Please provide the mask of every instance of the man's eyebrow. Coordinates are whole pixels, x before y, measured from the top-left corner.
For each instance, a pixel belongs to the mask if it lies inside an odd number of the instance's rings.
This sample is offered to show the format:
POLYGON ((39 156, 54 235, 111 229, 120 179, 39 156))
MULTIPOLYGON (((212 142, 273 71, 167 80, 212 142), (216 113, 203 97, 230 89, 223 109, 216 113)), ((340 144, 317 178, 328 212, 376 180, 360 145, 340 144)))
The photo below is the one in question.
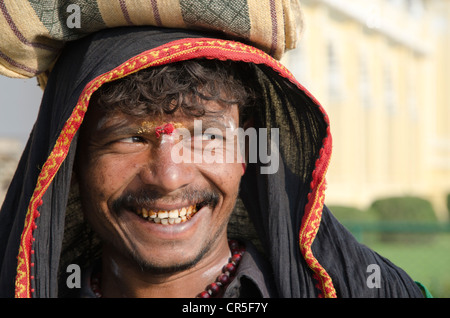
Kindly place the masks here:
POLYGON ((96 133, 101 137, 107 136, 113 134, 119 135, 120 134, 138 134, 139 129, 140 127, 134 124, 130 124, 129 120, 121 118, 122 119, 111 117, 106 116, 101 118, 98 123, 96 129, 96 133))

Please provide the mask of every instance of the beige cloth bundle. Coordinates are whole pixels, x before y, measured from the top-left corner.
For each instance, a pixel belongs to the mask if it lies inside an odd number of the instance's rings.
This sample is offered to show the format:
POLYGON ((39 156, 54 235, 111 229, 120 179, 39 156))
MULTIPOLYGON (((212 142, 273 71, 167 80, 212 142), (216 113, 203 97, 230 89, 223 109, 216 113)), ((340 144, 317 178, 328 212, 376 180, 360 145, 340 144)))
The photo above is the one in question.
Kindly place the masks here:
POLYGON ((101 29, 121 26, 148 25, 172 28, 206 29, 220 31, 232 38, 251 44, 263 50, 279 60, 284 52, 295 47, 301 28, 300 10, 298 0, 127 0, 74 0, 70 1, 52 0, 2 0, 0 4, 0 74, 11 77, 28 78, 37 76, 41 85, 45 86, 47 75, 65 42, 77 39, 101 29))

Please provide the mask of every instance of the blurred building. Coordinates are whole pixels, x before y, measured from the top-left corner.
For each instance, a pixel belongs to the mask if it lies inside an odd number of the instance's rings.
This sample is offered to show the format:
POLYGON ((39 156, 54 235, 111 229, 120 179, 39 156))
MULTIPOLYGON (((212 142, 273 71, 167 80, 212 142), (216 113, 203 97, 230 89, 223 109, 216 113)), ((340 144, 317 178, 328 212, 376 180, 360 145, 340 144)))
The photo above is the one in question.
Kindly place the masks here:
POLYGON ((328 175, 327 203, 365 208, 376 198, 401 195, 417 195, 431 200, 439 218, 446 220, 447 214, 445 201, 450 188, 450 0, 301 0, 303 10, 304 30, 298 49, 289 52, 283 61, 300 81, 322 104, 330 117, 334 148, 328 175))
POLYGON ((0 206, 2 204, 11 180, 16 170, 19 158, 23 149, 23 145, 19 140, 10 138, 0 138, 0 206))

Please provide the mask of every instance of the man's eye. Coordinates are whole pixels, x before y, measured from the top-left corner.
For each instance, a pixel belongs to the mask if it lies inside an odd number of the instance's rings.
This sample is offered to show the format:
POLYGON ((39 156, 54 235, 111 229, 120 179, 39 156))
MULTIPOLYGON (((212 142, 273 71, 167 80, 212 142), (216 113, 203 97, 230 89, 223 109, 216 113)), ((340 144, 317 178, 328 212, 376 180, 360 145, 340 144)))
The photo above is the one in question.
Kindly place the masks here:
POLYGON ((203 134, 202 135, 202 140, 205 141, 219 140, 223 137, 217 134, 213 134, 205 133, 203 134))
POLYGON ((127 143, 141 143, 145 141, 142 137, 138 136, 133 136, 131 137, 120 139, 120 142, 127 143))

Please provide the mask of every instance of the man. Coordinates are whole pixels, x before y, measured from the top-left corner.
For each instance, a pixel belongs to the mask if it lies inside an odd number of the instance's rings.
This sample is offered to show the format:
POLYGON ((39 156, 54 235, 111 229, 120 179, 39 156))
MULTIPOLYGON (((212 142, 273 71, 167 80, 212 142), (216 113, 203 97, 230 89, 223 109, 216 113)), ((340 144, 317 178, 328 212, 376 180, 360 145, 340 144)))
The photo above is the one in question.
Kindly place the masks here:
POLYGON ((281 64, 255 47, 226 39, 220 34, 148 27, 128 27, 101 31, 66 45, 49 77, 38 118, 0 214, 1 256, 0 288, 2 296, 31 297, 371 297, 421 297, 421 291, 406 273, 357 241, 332 215, 324 205, 325 175, 331 152, 331 137, 328 118, 320 105, 281 64), (256 131, 256 138, 249 138, 244 146, 232 137, 239 128, 256 131), (72 265, 81 269, 82 281, 80 285, 70 283, 72 265), (379 270, 379 281, 369 283, 368 267, 379 270), (255 139, 259 153, 255 160, 255 139), (277 160, 276 169, 267 169, 277 160), (266 158, 260 152, 265 146, 266 158))
MULTIPOLYGON (((237 198, 243 166, 238 160, 239 149, 234 140, 235 134, 228 134, 238 127, 245 109, 249 106, 251 93, 243 77, 247 65, 201 60, 193 60, 144 70, 100 88, 95 94, 82 128, 75 170, 85 215, 104 242, 102 249, 102 293, 97 282, 95 292, 103 296, 126 297, 179 297, 208 296, 222 293, 240 260, 238 249, 235 261, 231 261, 232 254, 227 239, 227 224, 237 198), (183 161, 175 163, 173 149, 181 143, 188 154, 183 161), (206 154, 209 146, 221 163, 207 161, 206 154), (166 132, 158 130, 166 125, 175 125, 179 127, 166 132), (185 136, 178 135, 181 127, 188 129, 185 136), (202 123, 202 129, 197 132, 194 123, 202 123), (232 154, 228 163, 225 156, 229 150, 232 154), (221 142, 228 137, 234 138, 230 142, 221 142), (214 127, 214 134, 207 133, 214 127), (227 265, 231 269, 222 271, 227 265), (214 282, 222 274, 220 281, 214 282)), ((243 278, 245 282, 239 292, 239 296, 270 296, 263 280, 261 292, 243 278)), ((251 278, 258 277, 260 262, 247 275, 251 278)), ((246 253, 242 266, 250 266, 246 253)), ((259 275, 267 281, 271 275, 259 275)))

